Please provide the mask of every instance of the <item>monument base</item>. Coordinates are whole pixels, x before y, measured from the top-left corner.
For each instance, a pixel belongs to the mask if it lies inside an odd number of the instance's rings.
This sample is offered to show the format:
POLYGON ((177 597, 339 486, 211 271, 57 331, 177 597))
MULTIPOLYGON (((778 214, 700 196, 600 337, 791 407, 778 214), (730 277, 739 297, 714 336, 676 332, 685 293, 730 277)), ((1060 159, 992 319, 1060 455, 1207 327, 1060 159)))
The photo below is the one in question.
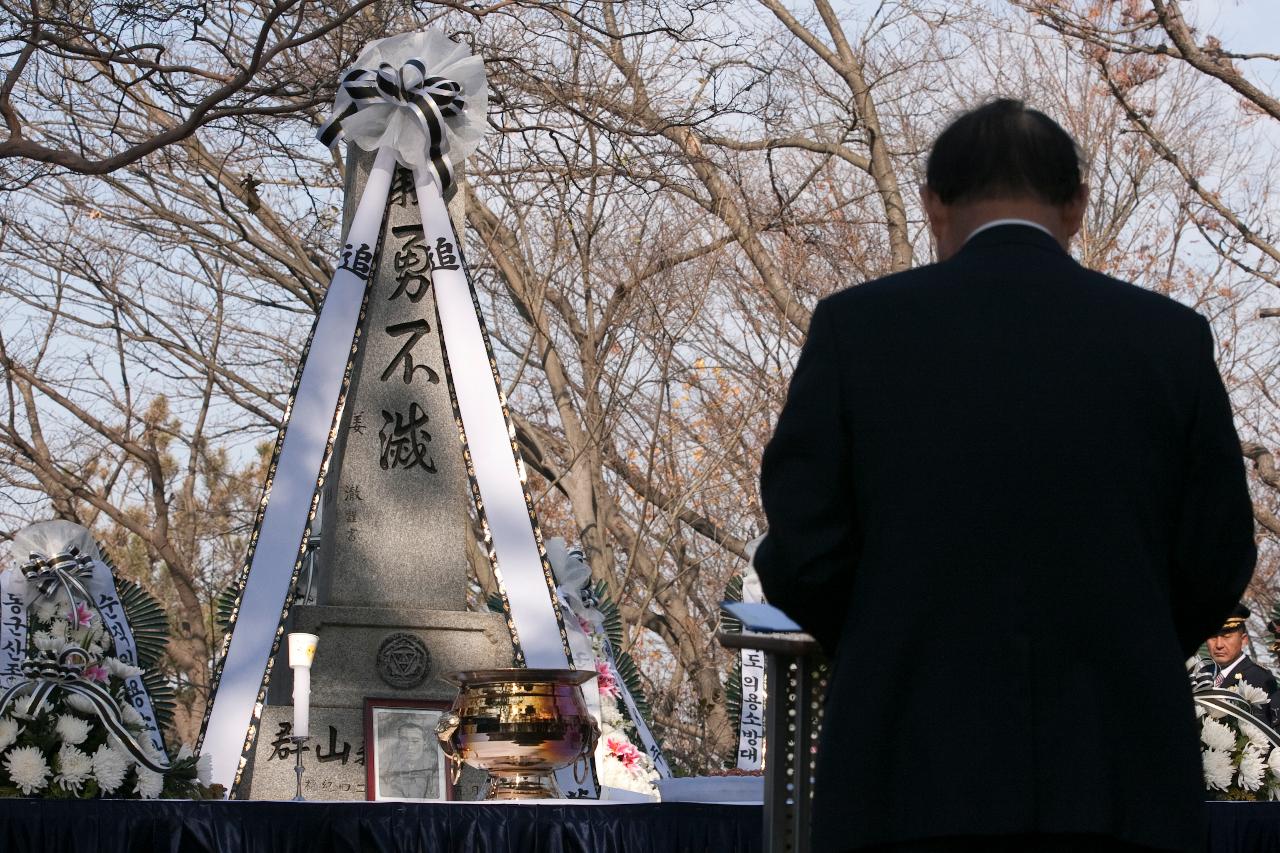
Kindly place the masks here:
MULTIPOLYGON (((511 666, 510 634, 501 615, 492 613, 334 606, 296 606, 292 614, 294 629, 320 636, 312 674, 312 696, 324 703, 312 705, 310 720, 311 739, 303 747, 303 796, 310 800, 367 800, 364 715, 365 699, 453 702, 458 687, 442 679, 443 674, 456 670, 511 666)), ((289 800, 296 794, 295 753, 290 738, 293 719, 291 704, 265 705, 251 758, 237 792, 237 798, 260 800, 289 800)), ((452 797, 467 800, 481 799, 487 789, 487 773, 466 766, 452 797)), ((282 657, 273 669, 273 697, 291 693, 292 674, 282 657)), ((442 764, 439 772, 447 779, 448 768, 442 764)), ((433 731, 429 746, 435 748, 433 731)))

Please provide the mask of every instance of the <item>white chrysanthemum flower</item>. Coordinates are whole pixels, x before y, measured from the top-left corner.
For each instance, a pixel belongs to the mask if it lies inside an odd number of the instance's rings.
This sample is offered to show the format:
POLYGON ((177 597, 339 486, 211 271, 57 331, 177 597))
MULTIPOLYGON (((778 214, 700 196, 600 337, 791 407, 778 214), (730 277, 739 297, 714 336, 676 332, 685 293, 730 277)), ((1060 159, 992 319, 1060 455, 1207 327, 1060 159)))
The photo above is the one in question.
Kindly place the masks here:
POLYGON ((61 640, 65 644, 68 632, 68 624, 65 620, 59 619, 53 622, 50 627, 50 634, 56 639, 61 640))
POLYGON ((1209 749, 1230 752, 1235 746, 1236 736, 1228 726, 1212 719, 1205 719, 1202 723, 1201 739, 1209 749))
POLYGON ((114 793, 121 785, 129 767, 129 763, 124 754, 103 743, 95 752, 92 760, 94 776, 101 790, 106 794, 114 793))
POLYGON ((162 774, 150 770, 140 765, 136 768, 137 780, 134 790, 144 799, 155 799, 159 797, 163 787, 164 778, 162 774))
POLYGON ((59 772, 55 779, 63 788, 79 792, 80 788, 93 772, 93 759, 86 753, 74 746, 65 743, 57 754, 57 764, 59 772))
POLYGON ((37 602, 35 606, 35 613, 36 619, 42 622, 48 622, 54 619, 58 614, 58 607, 56 601, 42 597, 37 602))
POLYGON ((40 749, 31 745, 13 749, 6 756, 4 764, 13 784, 27 796, 41 791, 45 788, 51 771, 40 749))
POLYGON ((1273 775, 1276 779, 1280 780, 1280 746, 1271 750, 1268 756, 1267 763, 1273 775))
POLYGON ((0 720, 0 753, 16 742, 17 738, 21 731, 21 729, 17 721, 7 717, 0 720))
POLYGON ((1207 749, 1202 751, 1202 761, 1205 780, 1207 787, 1225 790, 1229 788, 1235 775, 1230 754, 1213 749, 1207 749))
POLYGON ((127 679, 136 676, 142 675, 143 671, 141 668, 127 664, 115 657, 107 657, 103 661, 110 674, 114 677, 122 679, 127 679))
POLYGON ((1243 699, 1253 705, 1264 705, 1268 703, 1269 699, 1268 693, 1264 690, 1241 680, 1235 683, 1228 689, 1239 694, 1243 699))
POLYGON ((615 701, 606 697, 602 697, 601 706, 601 721, 602 727, 606 727, 610 729, 616 729, 621 727, 624 723, 623 717, 617 706, 615 701))
POLYGON ((1245 721, 1239 721, 1240 732, 1247 737, 1251 745, 1263 755, 1269 752, 1271 748, 1271 744, 1269 740, 1261 730, 1257 726, 1245 721))
POLYGON ((86 715, 96 715, 97 709, 91 701, 77 693, 70 693, 64 692, 62 698, 65 703, 73 710, 86 715))
POLYGON ((51 633, 43 631, 37 631, 32 636, 32 642, 40 651, 57 653, 61 651, 65 644, 64 640, 54 637, 51 633))
POLYGON ((83 742, 89 735, 91 728, 89 722, 67 714, 60 714, 56 726, 56 730, 59 737, 65 744, 77 745, 83 742))
POLYGON ((212 769, 212 754, 207 752, 199 755, 196 762, 197 776, 198 780, 201 785, 207 787, 211 785, 212 769))
POLYGON ((121 710, 122 719, 126 726, 132 729, 137 729, 141 728, 145 725, 145 721, 141 714, 132 705, 127 703, 123 703, 121 710))
POLYGON ((1251 747, 1246 747, 1243 751, 1237 776, 1240 787, 1247 791, 1257 791, 1261 786, 1267 768, 1260 752, 1251 747))

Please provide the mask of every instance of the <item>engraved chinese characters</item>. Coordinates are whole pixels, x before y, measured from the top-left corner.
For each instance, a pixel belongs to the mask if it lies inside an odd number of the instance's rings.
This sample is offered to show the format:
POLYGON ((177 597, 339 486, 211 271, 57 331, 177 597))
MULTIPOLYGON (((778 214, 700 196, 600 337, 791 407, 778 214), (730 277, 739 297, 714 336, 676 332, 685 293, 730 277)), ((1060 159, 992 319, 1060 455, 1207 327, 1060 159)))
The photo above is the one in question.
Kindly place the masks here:
POLYGON ((437 468, 427 454, 427 443, 432 439, 425 427, 429 417, 419 409, 418 403, 410 403, 407 419, 397 412, 394 416, 394 427, 392 414, 383 410, 384 427, 379 431, 380 449, 380 465, 384 470, 401 467, 408 468, 416 465, 433 474, 437 468))
MULTIPOLYGON (((389 525, 403 522, 386 517, 387 501, 449 488, 450 477, 440 478, 442 458, 449 456, 455 445, 454 430, 444 376, 444 364, 431 285, 431 271, 442 263, 459 263, 455 246, 426 246, 410 172, 398 167, 391 189, 380 250, 370 263, 371 284, 363 327, 361 365, 354 383, 353 405, 342 439, 341 486, 336 495, 331 491, 325 504, 331 519, 341 525, 340 539, 363 555, 376 559, 389 525)), ((358 247, 351 250, 352 263, 357 263, 358 247)))
MULTIPOLYGON (((438 238, 433 246, 426 245, 420 220, 390 227, 395 287, 386 298, 390 301, 405 300, 409 305, 401 305, 397 315, 416 313, 408 306, 418 306, 429 288, 433 269, 459 269, 458 252, 447 238, 438 238)), ((411 399, 406 410, 382 409, 381 414, 383 422, 379 434, 379 465, 385 471, 403 469, 436 473, 436 465, 429 446, 432 439, 429 413, 411 399)), ((440 373, 420 355, 415 355, 415 348, 423 338, 433 332, 431 322, 424 316, 383 326, 385 334, 401 341, 400 346, 380 374, 380 381, 394 381, 397 376, 407 386, 421 380, 434 385, 440 383, 440 373)), ((403 169, 398 172, 390 200, 392 210, 417 205, 411 174, 403 169)))

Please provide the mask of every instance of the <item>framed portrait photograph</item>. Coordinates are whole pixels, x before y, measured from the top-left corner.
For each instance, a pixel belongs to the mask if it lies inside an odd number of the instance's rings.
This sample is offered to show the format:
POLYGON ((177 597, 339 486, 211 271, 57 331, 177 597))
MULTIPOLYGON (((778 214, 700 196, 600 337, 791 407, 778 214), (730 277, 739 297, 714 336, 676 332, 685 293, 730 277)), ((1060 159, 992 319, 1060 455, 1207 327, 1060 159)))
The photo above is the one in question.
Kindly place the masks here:
POLYGON ((437 721, 450 710, 450 702, 421 700, 365 698, 364 721, 366 752, 366 799, 382 801, 422 801, 452 799, 452 794, 446 757, 435 735, 437 721))

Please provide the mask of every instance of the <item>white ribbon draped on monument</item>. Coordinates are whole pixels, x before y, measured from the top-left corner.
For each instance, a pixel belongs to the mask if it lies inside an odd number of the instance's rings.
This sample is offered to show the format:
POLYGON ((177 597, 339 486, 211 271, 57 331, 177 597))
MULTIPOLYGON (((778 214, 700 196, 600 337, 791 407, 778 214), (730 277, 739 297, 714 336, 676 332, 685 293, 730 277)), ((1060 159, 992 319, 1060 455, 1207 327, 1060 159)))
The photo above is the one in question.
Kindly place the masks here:
MULTIPOLYGON (((355 261, 357 252, 350 250, 350 268, 339 268, 328 288, 283 425, 259 511, 259 515, 229 633, 215 675, 215 686, 198 750, 212 756, 211 780, 231 791, 240 776, 247 751, 253 743, 265 693, 264 677, 278 646, 314 510, 319 477, 331 444, 334 419, 370 268, 355 261)), ((396 160, 391 148, 379 151, 347 237, 347 246, 376 246, 385 205, 396 160)))
POLYGON ((282 431, 233 621, 233 631, 219 670, 201 747, 213 755, 213 781, 233 789, 252 745, 265 694, 264 676, 278 648, 332 441, 361 304, 373 264, 396 160, 413 169, 443 340, 481 510, 489 529, 517 653, 528 667, 562 668, 571 660, 549 570, 544 563, 514 435, 444 197, 453 184, 453 164, 474 149, 483 134, 487 100, 482 60, 439 33, 431 31, 387 38, 370 44, 341 79, 333 116, 320 131, 320 140, 332 146, 341 138, 378 154, 344 243, 341 266, 330 285, 282 431))
MULTIPOLYGON (((533 528, 525 492, 525 472, 513 446, 514 437, 504 413, 505 402, 497 384, 466 274, 460 269, 436 268, 432 277, 442 333, 475 478, 497 557, 497 566, 514 623, 513 637, 522 653, 525 665, 532 668, 563 668, 570 659, 560 617, 554 606, 553 590, 533 528)), ((433 178, 423 171, 416 171, 417 193, 428 246, 457 246, 444 201, 433 178)))

